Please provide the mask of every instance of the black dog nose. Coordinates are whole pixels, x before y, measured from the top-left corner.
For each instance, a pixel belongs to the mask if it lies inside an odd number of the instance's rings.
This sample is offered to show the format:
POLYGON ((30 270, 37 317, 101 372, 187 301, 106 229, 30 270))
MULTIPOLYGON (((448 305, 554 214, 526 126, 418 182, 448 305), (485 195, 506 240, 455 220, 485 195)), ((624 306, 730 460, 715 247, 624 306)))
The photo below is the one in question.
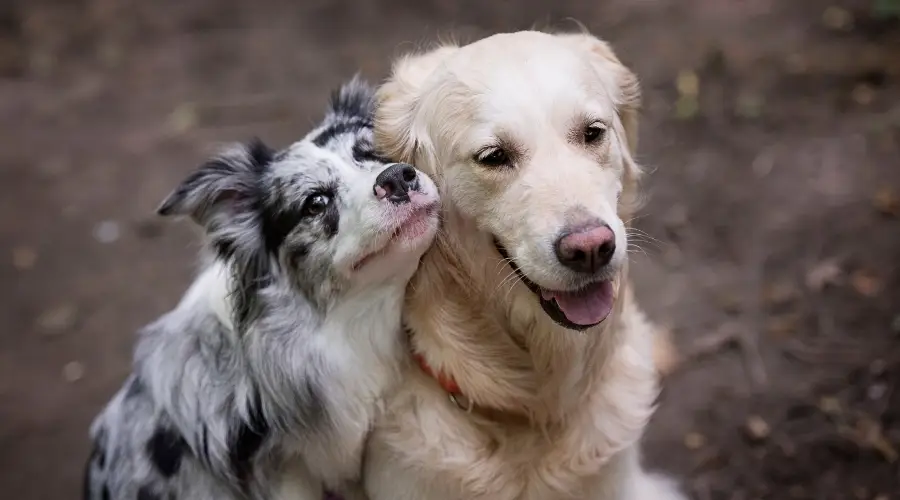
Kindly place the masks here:
POLYGON ((418 190, 418 180, 417 173, 414 167, 408 164, 399 163, 391 166, 382 171, 376 178, 374 189, 375 196, 380 199, 386 198, 394 204, 402 204, 410 201, 409 195, 409 191, 418 190))
POLYGON ((559 262, 568 268, 577 272, 594 274, 610 262, 616 249, 614 233, 608 225, 603 224, 580 229, 576 231, 564 233, 555 243, 555 252, 559 262))

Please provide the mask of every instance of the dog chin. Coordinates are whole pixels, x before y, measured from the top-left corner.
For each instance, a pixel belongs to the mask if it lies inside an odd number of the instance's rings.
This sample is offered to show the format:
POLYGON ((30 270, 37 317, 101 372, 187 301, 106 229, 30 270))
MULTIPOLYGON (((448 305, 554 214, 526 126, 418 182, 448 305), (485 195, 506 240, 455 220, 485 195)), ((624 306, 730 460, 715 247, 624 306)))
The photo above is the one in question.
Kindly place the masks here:
POLYGON ((384 229, 383 233, 391 235, 387 238, 378 242, 356 260, 352 267, 352 271, 356 273, 386 264, 385 260, 395 261, 395 257, 401 259, 400 264, 414 269, 421 255, 431 243, 437 231, 438 225, 438 203, 436 202, 424 203, 411 209, 404 214, 399 222, 394 222, 384 229))
POLYGON ((563 290, 554 290, 540 286, 527 275, 510 256, 505 248, 495 237, 494 242, 497 251, 513 270, 525 286, 534 294, 545 314, 559 325, 567 329, 578 331, 586 330, 598 325, 607 319, 611 313, 615 302, 615 286, 613 278, 599 278, 575 288, 563 290))

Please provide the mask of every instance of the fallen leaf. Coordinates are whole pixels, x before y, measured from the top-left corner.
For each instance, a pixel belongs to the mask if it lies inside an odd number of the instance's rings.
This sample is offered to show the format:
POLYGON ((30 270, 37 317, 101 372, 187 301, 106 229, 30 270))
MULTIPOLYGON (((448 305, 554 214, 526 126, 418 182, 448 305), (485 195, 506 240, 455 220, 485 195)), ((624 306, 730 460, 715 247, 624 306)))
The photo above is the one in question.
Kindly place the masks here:
POLYGON ((180 105, 173 111, 169 117, 169 128, 176 133, 183 133, 196 127, 199 121, 197 109, 195 104, 188 102, 180 105))
POLYGON ((872 418, 864 417, 857 422, 856 429, 858 436, 863 443, 876 450, 890 463, 894 463, 900 456, 890 441, 885 438, 881 424, 872 418))
POLYGON ((822 291, 826 286, 839 284, 843 275, 841 267, 836 259, 825 259, 814 266, 808 271, 805 280, 807 288, 814 291, 822 291))
POLYGON ((697 450, 703 447, 706 443, 706 439, 703 435, 696 432, 688 432, 684 437, 684 446, 690 450, 697 450))
POLYGON ((676 87, 680 95, 685 96, 690 96, 695 97, 699 95, 699 77, 693 70, 683 70, 678 73, 676 81, 676 87))
POLYGON ((757 415, 750 415, 745 423, 745 433, 747 437, 754 441, 762 441, 769 437, 771 429, 768 423, 761 417, 757 415))
POLYGON ((875 194, 873 200, 873 204, 877 211, 883 215, 894 217, 900 217, 900 198, 894 189, 889 186, 882 186, 875 194))
POLYGON ((831 415, 838 415, 842 413, 842 408, 837 398, 828 396, 824 396, 819 401, 819 409, 824 413, 831 415))
POLYGON ((837 6, 830 6, 823 11, 822 20, 823 24, 828 28, 835 30, 846 30, 852 27, 853 21, 853 17, 851 13, 845 9, 837 6))
POLYGON ((871 104, 875 97, 875 89, 870 85, 864 83, 856 86, 851 93, 851 98, 858 104, 864 106, 871 104))
POLYGON ((699 112, 699 103, 696 97, 692 96, 686 96, 682 95, 676 102, 675 107, 675 118, 682 120, 686 120, 695 117, 699 112))
POLYGON ((860 294, 867 297, 876 297, 882 288, 882 284, 881 279, 876 276, 872 272, 865 270, 858 270, 851 275, 851 284, 856 291, 860 294))
POLYGON ((54 334, 59 333, 70 328, 74 325, 77 313, 76 306, 69 304, 65 304, 43 312, 37 319, 37 326, 41 329, 48 333, 54 334))
POLYGON ((33 268, 37 260, 37 253, 32 248, 24 246, 13 248, 12 257, 13 266, 19 270, 28 270, 33 268))
POLYGON ((793 301, 800 297, 800 292, 793 282, 786 281, 777 282, 767 286, 764 290, 764 296, 763 298, 766 303, 773 306, 783 305, 793 301))
POLYGON ((787 337, 797 331, 802 316, 797 313, 792 313, 771 317, 768 321, 766 327, 767 333, 772 336, 778 338, 782 338, 787 337))

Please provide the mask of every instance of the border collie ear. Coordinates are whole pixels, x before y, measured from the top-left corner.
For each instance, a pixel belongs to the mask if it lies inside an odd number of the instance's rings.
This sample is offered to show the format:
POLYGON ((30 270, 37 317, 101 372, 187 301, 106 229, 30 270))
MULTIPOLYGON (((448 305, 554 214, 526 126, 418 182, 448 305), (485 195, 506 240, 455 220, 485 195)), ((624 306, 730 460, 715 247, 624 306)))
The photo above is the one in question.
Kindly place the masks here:
POLYGON ((375 116, 375 137, 376 147, 381 153, 395 161, 415 164, 418 143, 418 139, 414 124, 418 107, 426 81, 460 47, 453 45, 445 45, 425 53, 405 55, 394 63, 390 78, 377 90, 376 97, 378 105, 375 116))
POLYGON ((220 259, 229 262, 234 279, 230 290, 233 300, 235 326, 241 331, 259 312, 259 301, 255 299, 257 291, 266 284, 270 272, 269 259, 264 247, 260 214, 264 193, 261 177, 274 158, 275 152, 256 138, 246 145, 240 144, 232 146, 206 162, 184 180, 162 203, 156 211, 162 216, 189 216, 205 230, 210 247, 220 259))
POLYGON ((200 225, 208 228, 217 213, 223 212, 233 214, 246 210, 251 210, 261 195, 260 182, 259 178, 264 169, 273 159, 274 151, 257 139, 245 145, 241 144, 232 146, 206 162, 184 180, 158 207, 157 214, 164 216, 189 216, 200 225))
POLYGON ((347 119, 358 118, 371 121, 375 110, 375 89, 356 74, 350 81, 345 83, 332 93, 326 115, 347 119))

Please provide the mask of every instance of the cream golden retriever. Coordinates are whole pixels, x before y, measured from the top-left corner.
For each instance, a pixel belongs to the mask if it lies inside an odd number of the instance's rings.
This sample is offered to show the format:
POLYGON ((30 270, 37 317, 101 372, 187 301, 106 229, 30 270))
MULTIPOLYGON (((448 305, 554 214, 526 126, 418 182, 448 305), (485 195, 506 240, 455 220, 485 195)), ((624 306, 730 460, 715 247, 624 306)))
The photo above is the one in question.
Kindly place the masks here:
POLYGON ((375 134, 381 150, 396 159, 413 163, 436 179, 444 200, 442 235, 425 257, 408 291, 406 323, 417 362, 411 363, 401 388, 387 401, 387 411, 370 438, 365 474, 366 489, 373 500, 563 500, 674 500, 684 498, 669 479, 644 472, 639 462, 639 441, 657 397, 657 375, 651 354, 654 328, 636 305, 628 285, 627 228, 640 170, 633 158, 640 94, 636 77, 620 62, 607 44, 590 35, 520 32, 492 36, 465 46, 446 46, 400 59, 380 92, 375 134))

